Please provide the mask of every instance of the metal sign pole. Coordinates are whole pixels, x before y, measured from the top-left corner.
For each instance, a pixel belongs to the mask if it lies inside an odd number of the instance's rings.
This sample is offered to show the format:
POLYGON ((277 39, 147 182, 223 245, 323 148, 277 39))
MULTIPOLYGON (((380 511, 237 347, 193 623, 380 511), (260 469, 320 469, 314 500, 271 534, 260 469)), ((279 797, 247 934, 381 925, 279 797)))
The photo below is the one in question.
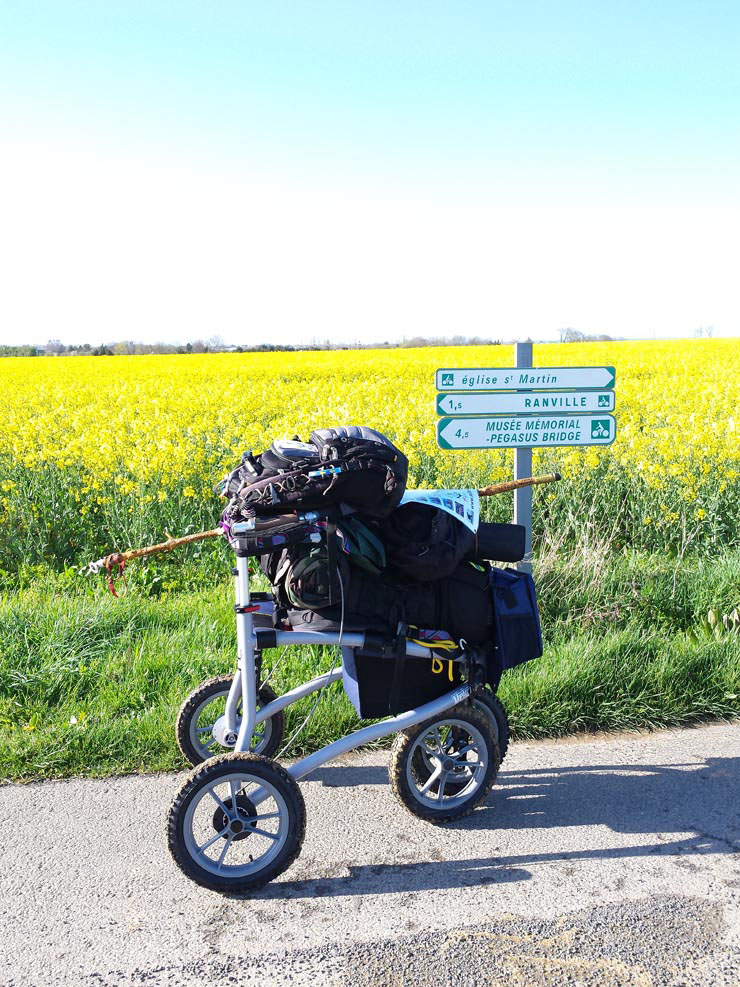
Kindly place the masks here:
MULTIPOLYGON (((514 495, 514 523, 524 525, 526 530, 525 539, 525 555, 523 560, 516 564, 516 568, 521 572, 531 573, 532 569, 531 559, 532 547, 532 487, 526 487, 515 490, 514 495)), ((515 448, 514 480, 532 476, 532 448, 515 448)), ((533 346, 531 342, 515 343, 515 368, 531 368, 533 364, 533 346)))

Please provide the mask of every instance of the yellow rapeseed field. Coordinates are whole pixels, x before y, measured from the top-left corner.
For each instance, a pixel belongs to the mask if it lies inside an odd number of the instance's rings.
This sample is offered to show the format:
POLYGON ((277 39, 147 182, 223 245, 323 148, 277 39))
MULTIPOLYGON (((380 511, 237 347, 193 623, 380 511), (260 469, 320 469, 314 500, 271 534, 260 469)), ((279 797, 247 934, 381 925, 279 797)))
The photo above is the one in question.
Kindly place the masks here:
MULTIPOLYGON (((187 516, 187 502, 202 502, 215 515, 212 486, 246 449, 262 450, 275 437, 307 436, 314 427, 365 422, 388 434, 410 456, 412 485, 452 486, 510 477, 512 453, 502 451, 442 452, 435 440, 434 370, 442 366, 512 366, 512 346, 489 346, 365 351, 0 359, 0 518, 5 526, 25 524, 27 515, 38 516, 39 477, 52 486, 61 517, 83 519, 92 512, 99 527, 108 510, 156 515, 156 507, 174 499, 187 516)), ((627 484, 648 494, 639 524, 671 526, 681 518, 701 522, 728 490, 736 491, 740 467, 740 340, 702 340, 535 345, 535 365, 613 365, 616 369, 617 441, 609 448, 543 450, 534 454, 536 467, 558 468, 572 482, 596 473, 606 483, 620 475, 622 495, 627 484)))

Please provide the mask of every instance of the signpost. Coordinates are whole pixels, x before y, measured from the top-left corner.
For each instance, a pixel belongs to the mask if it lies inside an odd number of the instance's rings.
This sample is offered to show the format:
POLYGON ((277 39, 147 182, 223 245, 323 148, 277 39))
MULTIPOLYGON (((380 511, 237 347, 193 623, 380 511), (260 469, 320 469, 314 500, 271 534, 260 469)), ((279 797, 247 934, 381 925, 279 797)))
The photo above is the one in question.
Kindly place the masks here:
MULTIPOLYGON (((436 371, 437 398, 437 443, 442 449, 515 448, 514 480, 532 475, 532 447, 607 445, 615 440, 614 396, 615 370, 612 366, 532 368, 532 343, 516 343, 514 368, 443 368, 436 371)), ((514 523, 525 525, 525 558, 517 567, 531 572, 531 545, 532 487, 525 487, 514 491, 514 523)))

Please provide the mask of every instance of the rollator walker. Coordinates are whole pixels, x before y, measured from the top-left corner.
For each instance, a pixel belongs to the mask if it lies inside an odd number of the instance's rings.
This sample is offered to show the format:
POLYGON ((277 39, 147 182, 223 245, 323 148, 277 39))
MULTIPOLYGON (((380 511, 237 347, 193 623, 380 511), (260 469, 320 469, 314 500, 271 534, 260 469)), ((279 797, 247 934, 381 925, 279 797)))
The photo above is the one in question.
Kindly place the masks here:
MULTIPOLYGON (((343 678, 343 669, 335 663, 331 670, 277 697, 266 681, 261 683, 263 650, 298 645, 334 646, 346 667, 358 650, 377 640, 378 634, 344 630, 344 613, 338 631, 281 630, 272 626, 272 595, 251 592, 247 545, 239 537, 240 525, 234 525, 230 541, 235 552, 235 606, 238 654, 236 673, 207 680, 190 694, 180 710, 176 729, 179 747, 193 767, 171 803, 167 825, 169 848, 180 869, 198 884, 222 892, 240 893, 256 890, 286 870, 300 853, 306 827, 306 811, 298 781, 335 757, 394 733, 388 774, 394 795, 409 812, 432 823, 441 823, 465 816, 485 800, 494 782, 508 743, 509 731, 505 709, 492 691, 484 688, 476 669, 475 649, 469 649, 464 641, 444 661, 457 663, 460 673, 456 686, 440 697, 358 730, 285 767, 274 759, 283 738, 285 708, 343 678)), ((438 644, 423 644, 409 637, 400 642, 406 656, 440 661, 438 644)))

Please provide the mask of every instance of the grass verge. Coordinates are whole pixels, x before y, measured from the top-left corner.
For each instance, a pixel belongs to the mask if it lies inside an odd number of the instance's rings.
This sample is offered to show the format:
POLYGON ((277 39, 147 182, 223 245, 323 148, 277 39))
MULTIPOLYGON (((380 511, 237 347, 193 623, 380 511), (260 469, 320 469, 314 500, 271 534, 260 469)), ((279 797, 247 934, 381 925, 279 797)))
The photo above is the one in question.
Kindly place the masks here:
MULTIPOLYGON (((149 595, 138 585, 125 599, 115 600, 101 590, 84 589, 49 573, 44 581, 5 594, 0 602, 0 778, 20 780, 180 768, 184 764, 174 741, 174 718, 184 696, 204 678, 233 669, 235 644, 230 580, 216 587, 149 595)), ((712 559, 702 556, 679 559, 635 553, 610 557, 608 546, 592 548, 575 559, 552 550, 541 558, 536 569, 546 645, 545 657, 506 674, 499 693, 510 714, 515 737, 553 737, 576 731, 666 726, 740 715, 740 635, 709 627, 708 609, 727 614, 740 603, 740 551, 712 559)), ((357 726, 357 719, 339 684, 330 688, 295 750, 313 750, 357 726)), ((280 693, 329 667, 334 655, 319 648, 294 648, 271 681, 280 693)), ((288 711, 288 731, 292 733, 313 700, 309 698, 288 711)), ((267 653, 268 665, 278 652, 267 653)))

